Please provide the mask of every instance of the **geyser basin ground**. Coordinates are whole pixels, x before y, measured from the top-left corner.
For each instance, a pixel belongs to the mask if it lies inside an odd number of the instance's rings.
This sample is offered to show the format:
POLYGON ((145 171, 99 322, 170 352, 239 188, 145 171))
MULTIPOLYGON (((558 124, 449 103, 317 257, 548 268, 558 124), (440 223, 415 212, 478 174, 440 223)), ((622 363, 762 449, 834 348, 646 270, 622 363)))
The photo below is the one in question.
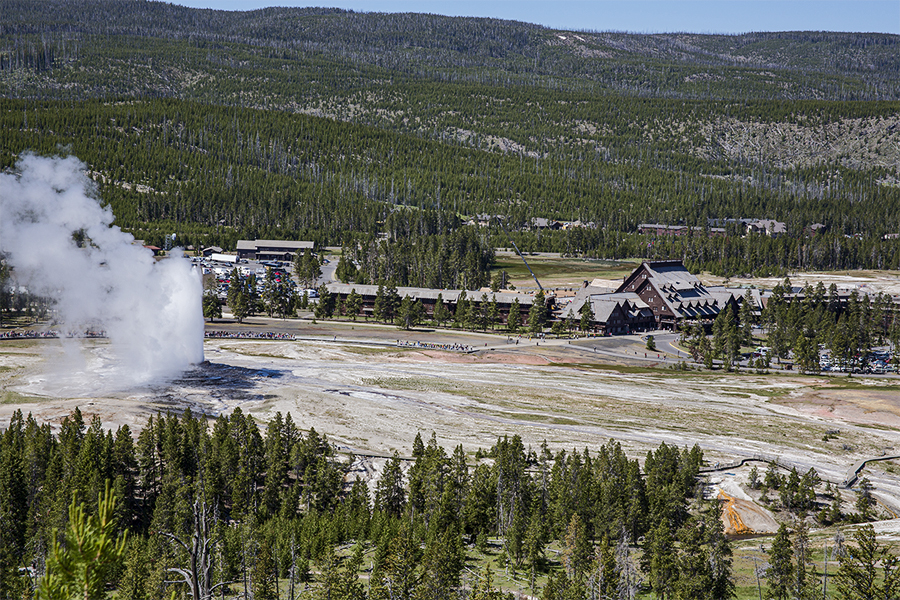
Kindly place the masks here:
MULTIPOLYGON (((900 395, 893 380, 859 382, 834 379, 775 375, 680 374, 663 370, 642 372, 600 365, 547 363, 567 349, 530 348, 484 356, 318 342, 207 340, 205 347, 207 362, 177 378, 113 393, 78 397, 47 385, 47 369, 55 360, 53 346, 41 341, 0 344, 0 427, 17 407, 55 423, 78 406, 88 415, 98 414, 107 426, 126 424, 137 431, 151 413, 188 408, 214 417, 238 407, 264 421, 276 412, 289 413, 302 428, 314 427, 349 449, 368 452, 409 454, 416 432, 435 433, 445 447, 462 444, 467 451, 492 445, 498 436, 518 434, 533 448, 546 440, 553 448, 593 448, 614 437, 636 457, 663 441, 681 446, 699 444, 711 462, 760 453, 779 456, 803 469, 814 467, 824 478, 840 482, 853 462, 900 446, 900 395), (837 439, 822 441, 826 431, 840 429, 837 439)), ((866 472, 883 494, 900 498, 898 479, 874 465, 866 472)), ((84 354, 102 363, 104 340, 85 341, 84 354)))

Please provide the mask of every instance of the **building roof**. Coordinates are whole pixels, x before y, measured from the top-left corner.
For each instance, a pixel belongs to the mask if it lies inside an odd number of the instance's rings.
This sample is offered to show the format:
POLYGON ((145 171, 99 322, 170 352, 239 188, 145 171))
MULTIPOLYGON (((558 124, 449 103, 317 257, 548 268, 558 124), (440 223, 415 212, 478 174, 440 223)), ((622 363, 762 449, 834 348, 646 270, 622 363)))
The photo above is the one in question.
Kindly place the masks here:
POLYGON ((761 219, 762 220, 757 220, 749 224, 750 227, 765 232, 770 235, 777 234, 783 234, 787 231, 785 223, 776 221, 775 220, 761 219))
POLYGON ((627 321, 635 322, 641 319, 653 319, 653 313, 649 306, 634 292, 608 293, 587 287, 582 289, 579 296, 563 307, 558 313, 560 317, 567 318, 570 312, 573 319, 577 317, 586 303, 590 303, 595 322, 604 324, 608 322, 617 308, 622 312, 627 321))
POLYGON ((703 287, 698 278, 692 274, 686 269, 681 261, 661 261, 645 262, 648 272, 648 276, 652 278, 658 290, 676 291, 686 293, 703 287))
POLYGON ((273 240, 239 240, 237 243, 237 250, 256 250, 260 247, 277 248, 289 251, 303 248, 306 249, 312 249, 314 246, 314 242, 310 241, 273 240))
POLYGON ((653 224, 643 223, 638 225, 638 229, 650 229, 673 230, 682 230, 687 229, 687 225, 677 225, 657 224, 653 224))
POLYGON ((547 228, 560 226, 559 222, 555 220, 546 218, 538 217, 534 217, 530 220, 533 227, 542 228, 547 228))
MULTIPOLYGON (((457 302, 463 290, 455 290, 408 287, 396 287, 399 297, 409 296, 414 299, 436 300, 439 294, 445 302, 457 302)), ((495 297, 498 303, 507 303, 512 304, 517 298, 521 306, 531 306, 535 300, 533 296, 525 293, 505 291, 491 292, 483 292, 466 290, 466 299, 480 301, 483 294, 490 300, 495 297)), ((331 293, 348 294, 355 289, 358 294, 373 296, 377 294, 378 285, 360 284, 329 283, 325 286, 331 293)))
POLYGON ((668 261, 647 261, 627 277, 617 291, 624 292, 630 283, 634 282, 638 274, 645 271, 655 290, 660 294, 660 298, 675 318, 713 318, 721 311, 736 293, 739 297, 741 290, 733 291, 729 288, 719 287, 705 287, 698 278, 689 272, 680 260, 670 260, 668 261))

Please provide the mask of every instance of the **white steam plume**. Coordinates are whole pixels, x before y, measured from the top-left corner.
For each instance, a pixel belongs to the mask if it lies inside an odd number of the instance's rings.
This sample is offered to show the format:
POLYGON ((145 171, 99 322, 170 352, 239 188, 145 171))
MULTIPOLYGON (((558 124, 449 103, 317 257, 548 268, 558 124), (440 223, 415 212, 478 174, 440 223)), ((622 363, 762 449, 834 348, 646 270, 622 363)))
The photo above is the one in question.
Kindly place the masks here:
POLYGON ((32 293, 54 299, 60 332, 82 332, 87 328, 99 328, 107 333, 113 369, 104 376, 106 384, 125 387, 176 375, 192 364, 203 361, 202 283, 199 276, 179 251, 175 257, 156 262, 149 250, 133 244, 134 237, 111 225, 114 217, 110 209, 102 207, 94 195, 94 184, 84 173, 85 165, 75 158, 47 158, 26 154, 18 163, 14 173, 0 173, 0 251, 5 253, 18 281, 32 293), (83 243, 76 242, 75 233, 83 234, 83 243))

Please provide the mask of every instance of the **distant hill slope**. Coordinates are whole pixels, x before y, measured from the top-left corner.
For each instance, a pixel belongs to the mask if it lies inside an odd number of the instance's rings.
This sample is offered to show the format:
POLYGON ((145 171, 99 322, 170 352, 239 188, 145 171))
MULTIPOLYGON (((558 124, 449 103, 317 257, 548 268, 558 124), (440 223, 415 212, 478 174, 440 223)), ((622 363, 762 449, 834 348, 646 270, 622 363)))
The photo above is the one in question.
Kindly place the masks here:
MULTIPOLYGON (((372 66, 420 76, 441 76, 456 79, 508 81, 542 86, 593 89, 597 86, 641 95, 712 98, 857 99, 875 100, 900 99, 900 35, 808 32, 755 33, 740 35, 659 34, 647 35, 606 32, 566 32, 514 21, 419 14, 356 13, 334 9, 270 8, 246 12, 191 9, 161 2, 81 0, 5 1, 0 34, 6 52, 23 51, 18 41, 57 45, 91 36, 132 36, 197 44, 236 43, 256 48, 258 55, 289 57, 314 54, 359 66, 372 66)), ((63 53, 77 57, 70 43, 63 53)))
POLYGON ((415 14, 356 13, 332 9, 273 8, 247 12, 197 10, 159 2, 78 0, 40 2, 7 0, 0 28, 0 97, 37 99, 176 98, 213 104, 311 114, 488 150, 530 156, 579 155, 588 149, 614 161, 636 144, 726 164, 762 163, 777 169, 809 168, 834 161, 853 169, 885 168, 890 172, 877 177, 888 182, 900 178, 900 133, 895 126, 896 105, 884 103, 900 98, 900 35, 786 32, 726 36, 718 35, 561 32, 521 22, 415 14))
MULTIPOLYGON (((359 236, 411 238, 447 233, 479 214, 505 215, 521 247, 614 257, 646 252, 687 258, 685 247, 650 241, 635 233, 640 222, 707 226, 707 218, 774 218, 787 222, 791 239, 733 243, 690 240, 693 265, 749 273, 760 262, 775 268, 900 264, 900 242, 887 235, 900 230, 900 35, 805 32, 759 33, 740 36, 559 31, 521 22, 415 14, 356 13, 331 9, 268 9, 241 13, 191 9, 158 2, 81 0, 34 2, 5 0, 0 21, 0 168, 11 166, 22 151, 54 152, 66 147, 86 161, 123 226, 156 243, 177 227, 182 239, 229 244, 236 236, 302 236, 333 244, 359 236), (526 231, 533 217, 579 220, 596 228, 556 232, 526 231), (829 232, 809 243, 804 232, 812 223, 825 223, 829 232)), ((494 223, 487 229, 500 246, 509 242, 494 223)))

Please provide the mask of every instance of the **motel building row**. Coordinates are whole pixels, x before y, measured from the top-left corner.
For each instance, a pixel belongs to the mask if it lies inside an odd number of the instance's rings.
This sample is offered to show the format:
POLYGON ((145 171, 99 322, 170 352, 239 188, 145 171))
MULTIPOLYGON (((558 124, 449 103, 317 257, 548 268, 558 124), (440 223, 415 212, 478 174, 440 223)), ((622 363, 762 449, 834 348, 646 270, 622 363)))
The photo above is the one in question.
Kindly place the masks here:
MULTIPOLYGON (((579 322, 584 304, 590 303, 593 315, 592 332, 602 334, 623 334, 660 329, 674 330, 685 323, 698 323, 708 326, 730 304, 736 315, 746 289, 717 286, 705 286, 678 261, 653 261, 644 263, 633 272, 613 291, 586 283, 571 296, 557 296, 553 291, 547 292, 547 308, 552 320, 573 320, 579 322)), ((507 324, 510 308, 517 299, 520 307, 521 325, 525 325, 535 297, 530 293, 507 290, 494 292, 485 288, 473 291, 404 287, 397 287, 399 298, 407 296, 422 303, 428 318, 432 318, 439 294, 449 312, 455 314, 460 297, 465 293, 466 300, 477 305, 484 301, 498 303, 501 324, 507 324)), ((372 316, 379 286, 348 283, 332 283, 327 285, 328 290, 343 302, 354 291, 361 296, 362 304, 359 316, 372 316)), ((758 291, 753 289, 754 302, 759 304, 760 298, 758 291)))
MULTIPOLYGON (((526 324, 528 313, 534 303, 534 294, 506 290, 494 292, 488 288, 474 291, 405 287, 396 287, 397 293, 401 299, 407 296, 423 305, 427 318, 432 318, 439 297, 451 314, 455 314, 460 299, 464 294, 467 301, 480 305, 484 297, 489 302, 496 300, 498 307, 501 324, 507 324, 510 310, 517 299, 520 307, 521 325, 526 324)), ((349 295, 354 291, 361 296, 362 305, 359 315, 369 317, 373 315, 379 285, 331 283, 327 285, 328 291, 345 303, 349 295)))

